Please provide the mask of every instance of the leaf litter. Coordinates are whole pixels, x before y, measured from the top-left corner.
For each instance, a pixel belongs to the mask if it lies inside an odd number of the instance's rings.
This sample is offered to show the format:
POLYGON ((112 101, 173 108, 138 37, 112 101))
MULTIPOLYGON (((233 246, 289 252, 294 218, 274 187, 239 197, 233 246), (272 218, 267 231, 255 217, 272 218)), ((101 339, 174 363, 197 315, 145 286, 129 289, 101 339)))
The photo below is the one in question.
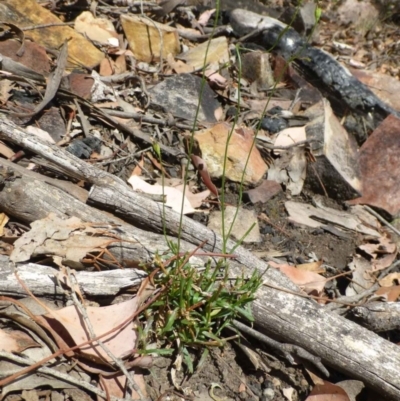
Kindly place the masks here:
MULTIPOLYGON (((62 20, 53 11, 32 1, 5 2, 10 20, 4 23, 8 37, 1 42, 13 51, 2 50, 1 108, 19 124, 25 123, 34 135, 52 135, 54 125, 63 126, 62 145, 73 145, 75 155, 135 185, 134 190, 167 195, 165 205, 207 223, 220 206, 221 181, 226 184, 223 198, 226 206, 237 205, 244 184, 244 204, 233 208, 251 209, 255 220, 239 213, 239 218, 257 227, 257 235, 250 242, 254 253, 269 255, 270 265, 281 270, 296 284, 322 304, 346 301, 346 297, 368 293, 374 298, 396 304, 400 293, 396 266, 398 240, 387 220, 397 223, 398 206, 395 199, 397 180, 396 144, 389 140, 398 131, 400 119, 390 114, 384 122, 354 121, 338 112, 337 105, 329 105, 315 86, 310 88, 294 70, 278 71, 279 59, 261 52, 243 54, 243 72, 235 59, 234 40, 223 25, 219 38, 209 36, 216 10, 199 11, 192 2, 165 1, 158 4, 139 2, 93 3, 90 11, 74 12, 62 20), (40 68, 23 56, 29 52, 51 61, 40 68), (48 122, 40 119, 55 104, 63 112, 48 122), (380 209, 385 219, 378 219, 362 207, 349 204, 371 205, 380 209), (191 141, 190 131, 194 129, 195 154, 183 162, 191 141), (184 196, 176 188, 186 179, 192 183, 184 196), (99 68, 100 76, 94 69, 91 75, 76 67, 99 68), (28 28, 43 23, 43 29, 28 28), (149 185, 139 175, 157 184, 149 185), (202 69, 207 81, 200 80, 202 69), (153 146, 159 141, 160 152, 153 146)), ((122 267, 123 263, 109 250, 111 244, 122 241, 115 233, 115 222, 96 226, 71 214, 24 217, 4 209, 0 248, 20 270, 28 261, 60 268, 57 279, 69 299, 75 293, 75 304, 54 309, 42 317, 21 306, 16 300, 3 299, 4 304, 18 309, 18 314, 2 313, 4 326, 1 330, 1 380, 15 373, 16 366, 40 364, 40 369, 2 388, 3 400, 11 393, 47 387, 65 392, 79 385, 66 377, 69 371, 65 358, 73 356, 78 366, 70 373, 86 383, 86 390, 100 396, 126 397, 125 386, 129 387, 133 399, 158 398, 169 393, 168 360, 158 356, 157 377, 147 377, 147 390, 141 372, 126 382, 127 374, 117 373, 114 357, 132 371, 152 363, 139 357, 136 312, 143 304, 130 291, 115 298, 111 306, 106 299, 85 300, 70 268, 87 270, 122 267), (99 389, 92 385, 86 371, 100 376, 99 389), (59 361, 52 369, 61 373, 50 372, 44 363, 57 357, 59 361), (32 313, 36 316, 30 329, 26 323, 32 313), (106 332, 110 333, 101 340, 107 351, 96 340, 106 332), (60 352, 48 346, 54 341, 60 348, 60 352)), ((254 373, 234 361, 236 350, 228 345, 224 350, 212 350, 208 372, 200 368, 190 378, 177 368, 174 373, 172 397, 241 399, 245 397, 260 399, 263 392, 273 399, 350 399, 345 391, 326 381, 312 383, 300 368, 295 368, 302 379, 286 382, 271 374, 270 367, 288 373, 292 368, 279 363, 262 349, 257 350, 265 363, 254 373)), ((340 20, 331 19, 336 7, 323 2, 325 28, 311 38, 318 47, 327 36, 340 61, 363 68, 374 58, 375 70, 391 75, 397 83, 400 75, 395 63, 383 64, 375 55, 396 45, 379 37, 381 31, 392 32, 395 25, 383 18, 376 33, 372 27, 358 48, 351 46, 363 26, 351 26, 335 40, 329 36, 354 9, 349 0, 346 8, 339 8, 340 20), (379 48, 370 51, 373 33, 379 48)), ((31 169, 72 181, 86 190, 89 186, 39 158, 33 159, 5 140, 0 143, 0 155, 16 162, 29 162, 31 169)), ((1 165, 2 183, 10 184, 10 172, 1 165)), ((305 6, 300 13, 305 31, 310 13, 305 6)), ((366 26, 377 14, 373 6, 364 16, 366 26)), ((249 229, 235 232, 235 225, 230 235, 241 241, 249 229)), ((393 327, 387 325, 387 337, 394 340, 393 327)), ((29 276, 24 276, 23 286, 29 294, 29 276)), ((374 321, 364 324, 375 332, 374 321)), ((157 294, 150 285, 146 294, 157 294)), ((69 10, 67 5, 59 4, 60 10, 69 10)), ((388 77, 380 75, 382 85, 388 77)), ((222 1, 222 9, 230 4, 222 1)), ((364 311, 358 310, 358 320, 364 311)))

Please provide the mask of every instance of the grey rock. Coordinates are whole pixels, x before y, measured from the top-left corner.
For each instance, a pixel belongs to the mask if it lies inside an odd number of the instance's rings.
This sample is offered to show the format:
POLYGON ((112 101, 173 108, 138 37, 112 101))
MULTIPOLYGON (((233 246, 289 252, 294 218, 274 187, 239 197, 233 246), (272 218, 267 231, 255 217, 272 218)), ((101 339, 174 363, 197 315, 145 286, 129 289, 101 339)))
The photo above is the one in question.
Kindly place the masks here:
POLYGON ((149 92, 151 100, 150 107, 155 110, 169 113, 176 117, 191 121, 195 120, 200 98, 201 102, 197 120, 203 122, 217 122, 215 114, 220 105, 216 98, 216 95, 205 81, 202 91, 202 78, 189 74, 179 74, 170 77, 154 86, 149 92))

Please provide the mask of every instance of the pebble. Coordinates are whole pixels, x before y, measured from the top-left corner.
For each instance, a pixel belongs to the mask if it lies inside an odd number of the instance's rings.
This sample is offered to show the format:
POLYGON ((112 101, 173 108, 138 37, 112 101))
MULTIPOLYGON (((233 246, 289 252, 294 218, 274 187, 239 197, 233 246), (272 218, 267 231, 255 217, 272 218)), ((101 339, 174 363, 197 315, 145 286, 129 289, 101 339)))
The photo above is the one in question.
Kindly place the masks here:
POLYGON ((275 391, 271 388, 266 388, 263 392, 263 394, 261 398, 261 401, 272 401, 275 397, 275 391))

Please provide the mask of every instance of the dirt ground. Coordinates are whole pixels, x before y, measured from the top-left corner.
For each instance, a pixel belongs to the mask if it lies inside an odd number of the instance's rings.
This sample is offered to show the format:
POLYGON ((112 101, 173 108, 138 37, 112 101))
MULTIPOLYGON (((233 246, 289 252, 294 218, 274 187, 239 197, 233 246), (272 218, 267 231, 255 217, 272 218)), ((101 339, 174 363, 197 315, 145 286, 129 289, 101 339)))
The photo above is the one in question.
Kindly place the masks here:
MULTIPOLYGON (((302 398, 311 390, 302 370, 287 366, 262 348, 257 350, 261 356, 262 368, 257 369, 239 347, 234 344, 229 344, 223 349, 214 349, 205 364, 190 377, 184 380, 178 375, 182 389, 194 394, 196 400, 206 401, 217 400, 233 401, 246 400, 286 400, 280 390, 294 386, 302 398)), ((180 400, 182 396, 171 392, 170 377, 170 369, 171 359, 161 358, 151 369, 147 381, 150 395, 154 397, 158 394, 168 395, 170 400, 180 400)), ((169 398, 160 398, 161 401, 169 398)))

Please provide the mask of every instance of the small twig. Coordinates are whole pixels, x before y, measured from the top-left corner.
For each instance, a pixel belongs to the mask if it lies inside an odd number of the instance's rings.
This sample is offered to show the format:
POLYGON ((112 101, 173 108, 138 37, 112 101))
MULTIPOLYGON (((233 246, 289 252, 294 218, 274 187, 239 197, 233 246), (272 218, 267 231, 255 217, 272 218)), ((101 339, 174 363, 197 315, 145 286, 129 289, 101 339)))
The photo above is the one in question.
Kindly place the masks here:
POLYGON ((144 106, 145 109, 147 109, 150 104, 151 100, 151 97, 149 92, 148 91, 144 80, 143 77, 139 76, 138 77, 138 78, 142 92, 145 94, 146 98, 146 102, 144 106))
MULTIPOLYGON (((98 165, 104 166, 110 164, 116 163, 122 161, 124 161, 130 158, 131 158, 135 157, 133 155, 129 155, 115 159, 111 159, 116 155, 112 154, 114 155, 109 156, 99 159, 89 159, 88 162, 91 162, 98 165)), ((133 161, 134 163, 136 162, 134 161, 133 161)))
POLYGON ((307 140, 299 141, 290 145, 284 146, 276 146, 265 142, 261 140, 259 139, 261 138, 255 138, 258 139, 258 140, 262 147, 264 147, 273 150, 289 150, 298 146, 301 146, 308 145, 313 142, 320 142, 317 140, 307 140))
MULTIPOLYGON (((73 97, 78 99, 80 103, 84 105, 89 108, 91 112, 99 118, 105 120, 106 122, 136 138, 137 138, 149 144, 153 145, 154 141, 151 136, 137 129, 133 129, 125 124, 118 121, 111 117, 111 115, 104 110, 100 108, 95 106, 90 102, 82 98, 79 98, 66 91, 60 90, 60 93, 66 95, 68 98, 73 97)), ((182 152, 176 149, 165 145, 159 142, 160 149, 170 154, 176 156, 180 155, 182 152)))
POLYGON ((162 401, 171 398, 166 398, 169 394, 173 394, 179 397, 179 398, 191 401, 195 398, 194 397, 185 395, 178 392, 173 389, 168 389, 159 396, 156 401, 162 401))
MULTIPOLYGON (((325 297, 315 296, 307 294, 303 294, 298 292, 291 291, 285 288, 280 287, 269 284, 264 282, 263 285, 273 289, 297 296, 304 298, 311 299, 313 299, 317 301, 321 301, 338 304, 351 307, 364 305, 363 304, 363 303, 355 305, 350 303, 339 301, 341 300, 330 299, 325 297)), ((327 308, 327 306, 324 307, 327 308)))
POLYGON ((365 205, 364 207, 369 213, 373 215, 380 221, 388 227, 395 233, 399 236, 400 236, 400 231, 397 229, 380 215, 371 208, 370 207, 365 205))
POLYGON ((91 127, 89 122, 82 110, 77 99, 74 99, 74 103, 77 109, 79 117, 82 130, 85 138, 88 138, 90 135, 90 131, 91 127))
POLYGON ((320 358, 313 355, 304 349, 300 347, 293 344, 283 344, 259 332, 236 320, 233 321, 233 326, 238 329, 242 332, 245 333, 275 349, 281 352, 281 353, 291 365, 295 362, 293 356, 290 354, 294 354, 300 358, 309 362, 316 366, 326 377, 330 376, 328 371, 321 362, 320 358))
POLYGON ((291 238, 291 236, 288 232, 281 228, 277 225, 271 222, 270 218, 264 213, 259 213, 261 214, 257 217, 261 220, 264 221, 268 224, 274 228, 278 231, 285 235, 287 238, 291 238))
POLYGON ((332 311, 341 307, 340 304, 345 304, 343 303, 349 304, 353 307, 357 306, 361 306, 366 302, 358 303, 363 299, 364 299, 373 294, 380 288, 379 281, 385 277, 396 268, 400 265, 400 261, 397 261, 388 268, 381 272, 376 282, 368 289, 358 294, 350 296, 344 296, 332 302, 336 302, 331 304, 324 307, 327 311, 332 311))
POLYGON ((73 22, 61 23, 63 22, 57 23, 53 23, 43 24, 33 25, 25 27, 19 28, 23 31, 33 30, 46 28, 51 27, 64 26, 68 26, 75 25, 75 24, 74 20, 73 22))
POLYGON ((65 133, 62 139, 57 142, 56 145, 61 147, 62 146, 69 143, 70 142, 72 138, 71 137, 72 132, 71 131, 72 124, 76 114, 76 110, 75 110, 71 107, 72 110, 68 113, 67 125, 65 131, 65 133))
POLYGON ((319 183, 321 187, 324 192, 325 197, 329 198, 329 196, 325 187, 322 181, 318 172, 315 167, 312 163, 309 163, 310 167, 313 169, 315 176, 316 176, 319 183))
POLYGON ((181 38, 187 39, 194 42, 201 42, 211 39, 209 38, 213 38, 224 35, 229 35, 232 31, 229 27, 229 26, 224 25, 226 26, 220 26, 210 32, 204 33, 205 34, 200 34, 189 32, 185 30, 178 29, 178 33, 181 38))
POLYGON ((150 18, 146 16, 143 12, 143 10, 142 8, 141 17, 149 21, 156 29, 158 31, 160 43, 160 51, 159 58, 160 56, 159 65, 156 72, 157 74, 161 71, 163 62, 164 42, 163 34, 158 24, 150 18))
POLYGON ((243 42, 252 37, 258 35, 264 31, 266 29, 264 28, 256 28, 247 34, 233 41, 234 44, 243 42))
MULTIPOLYGON (((131 118, 138 121, 152 124, 156 124, 162 126, 170 126, 169 122, 165 119, 157 118, 143 114, 109 109, 102 109, 110 116, 114 116, 122 118, 131 118)), ((185 129, 192 129, 193 127, 192 125, 181 123, 172 124, 178 128, 185 129)), ((200 127, 196 126, 196 130, 200 127)))

